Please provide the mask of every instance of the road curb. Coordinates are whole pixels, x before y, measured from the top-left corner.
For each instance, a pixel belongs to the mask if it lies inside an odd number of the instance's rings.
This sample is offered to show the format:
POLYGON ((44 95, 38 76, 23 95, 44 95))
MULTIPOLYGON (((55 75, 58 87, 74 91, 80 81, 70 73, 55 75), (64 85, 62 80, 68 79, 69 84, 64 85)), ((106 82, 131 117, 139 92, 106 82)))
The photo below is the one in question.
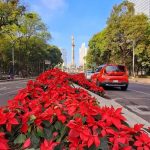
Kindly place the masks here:
POLYGON ((129 83, 134 83, 141 84, 150 85, 150 79, 146 79, 146 81, 143 81, 139 79, 129 79, 129 83))
MULTIPOLYGON (((87 91, 94 97, 95 97, 102 107, 105 106, 111 107, 112 105, 115 109, 118 108, 122 108, 122 112, 124 116, 125 116, 127 120, 125 121, 130 125, 128 126, 132 127, 136 124, 143 124, 144 126, 144 128, 146 128, 150 127, 150 123, 142 118, 138 116, 132 112, 131 112, 118 103, 113 100, 109 100, 102 97, 96 94, 81 87, 77 85, 76 86, 81 88, 87 91)), ((150 132, 149 134, 146 130, 145 132, 147 132, 150 136, 150 132)))

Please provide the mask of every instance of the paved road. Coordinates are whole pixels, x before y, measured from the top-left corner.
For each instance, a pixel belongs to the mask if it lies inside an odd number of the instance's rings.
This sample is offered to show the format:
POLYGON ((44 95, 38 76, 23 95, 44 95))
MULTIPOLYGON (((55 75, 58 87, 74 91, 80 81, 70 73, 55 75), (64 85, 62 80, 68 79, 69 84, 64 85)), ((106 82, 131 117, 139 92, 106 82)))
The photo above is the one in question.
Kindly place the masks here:
POLYGON ((7 104, 7 100, 9 100, 13 98, 17 93, 19 90, 25 88, 27 81, 28 80, 21 80, 19 81, 12 81, 4 82, 0 82, 0 106, 6 105, 7 104))
POLYGON ((117 102, 129 110, 133 112, 142 118, 149 122, 150 122, 150 85, 146 84, 130 83, 127 91, 122 91, 118 88, 108 89, 106 89, 106 94, 109 96, 110 100, 113 100, 117 102))

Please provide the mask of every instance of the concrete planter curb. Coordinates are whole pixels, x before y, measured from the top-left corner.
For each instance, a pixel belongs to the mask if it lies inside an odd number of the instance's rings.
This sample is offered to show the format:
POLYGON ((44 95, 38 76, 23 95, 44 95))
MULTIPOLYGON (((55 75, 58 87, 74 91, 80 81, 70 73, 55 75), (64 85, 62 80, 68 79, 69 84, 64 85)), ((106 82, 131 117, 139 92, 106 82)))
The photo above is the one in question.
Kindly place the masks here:
MULTIPOLYGON (((100 106, 106 106, 110 107, 113 106, 115 108, 122 108, 122 112, 123 114, 126 118, 127 119, 126 122, 132 127, 136 124, 144 124, 144 128, 146 128, 150 127, 150 123, 142 118, 138 116, 132 112, 131 112, 118 103, 112 100, 109 100, 99 96, 99 95, 93 93, 77 85, 74 86, 79 87, 87 91, 91 94, 91 96, 95 97, 100 104, 100 106)), ((149 134, 146 130, 145 132, 147 132, 150 136, 150 132, 149 134)))

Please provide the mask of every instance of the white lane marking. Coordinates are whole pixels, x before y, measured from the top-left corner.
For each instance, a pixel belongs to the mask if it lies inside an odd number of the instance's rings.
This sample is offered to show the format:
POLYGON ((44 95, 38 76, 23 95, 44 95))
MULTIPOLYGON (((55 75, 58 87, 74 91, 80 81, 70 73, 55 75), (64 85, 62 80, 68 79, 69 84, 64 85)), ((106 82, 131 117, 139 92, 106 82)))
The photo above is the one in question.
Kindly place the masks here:
POLYGON ((0 89, 0 90, 9 89, 7 87, 3 87, 1 88, 0 89))
POLYGON ((20 90, 18 89, 13 91, 3 93, 1 94, 0 92, 0 95, 5 95, 11 93, 18 92, 20 90))
POLYGON ((129 89, 127 90, 133 91, 139 93, 145 94, 146 95, 150 95, 149 93, 147 93, 140 91, 129 89))
POLYGON ((150 115, 150 111, 147 111, 141 110, 142 108, 145 109, 149 109, 149 107, 144 105, 137 105, 139 106, 133 105, 127 105, 127 107, 131 109, 133 111, 141 115, 150 115))
POLYGON ((18 84, 27 83, 28 80, 22 80, 18 81, 12 81, 0 82, 0 85, 11 84, 18 84), (22 81, 24 82, 21 82, 22 81))
POLYGON ((115 101, 121 99, 125 99, 123 98, 115 98, 111 99, 111 100, 115 101))
POLYGON ((23 86, 16 86, 17 89, 24 88, 23 86))

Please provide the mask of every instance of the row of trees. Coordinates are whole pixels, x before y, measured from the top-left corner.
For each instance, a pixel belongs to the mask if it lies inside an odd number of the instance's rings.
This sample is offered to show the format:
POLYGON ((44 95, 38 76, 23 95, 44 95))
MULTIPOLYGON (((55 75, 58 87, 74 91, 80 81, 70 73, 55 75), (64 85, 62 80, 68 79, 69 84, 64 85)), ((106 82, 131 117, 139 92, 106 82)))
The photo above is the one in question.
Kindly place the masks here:
POLYGON ((50 67, 54 67, 54 66, 59 64, 62 63, 61 53, 59 48, 55 46, 49 45, 47 41, 51 39, 51 35, 48 31, 45 24, 42 21, 38 14, 29 12, 26 11, 26 8, 19 3, 19 0, 0 0, 0 66, 1 72, 6 73, 8 73, 8 71, 13 64, 14 61, 15 70, 14 68, 15 73, 19 74, 20 73, 24 76, 26 76, 30 74, 35 75, 41 72, 46 69, 45 60, 50 60, 50 67))
POLYGON ((104 29, 100 32, 94 35, 89 42, 89 48, 88 53, 86 57, 87 65, 88 67, 92 67, 93 64, 99 65, 105 63, 114 63, 125 64, 128 68, 131 74, 132 67, 133 49, 135 53, 135 69, 137 73, 144 70, 145 72, 150 73, 150 23, 148 17, 143 14, 139 14, 135 15, 134 10, 134 4, 127 1, 125 1, 120 4, 114 6, 110 16, 108 19, 106 28, 104 29))

